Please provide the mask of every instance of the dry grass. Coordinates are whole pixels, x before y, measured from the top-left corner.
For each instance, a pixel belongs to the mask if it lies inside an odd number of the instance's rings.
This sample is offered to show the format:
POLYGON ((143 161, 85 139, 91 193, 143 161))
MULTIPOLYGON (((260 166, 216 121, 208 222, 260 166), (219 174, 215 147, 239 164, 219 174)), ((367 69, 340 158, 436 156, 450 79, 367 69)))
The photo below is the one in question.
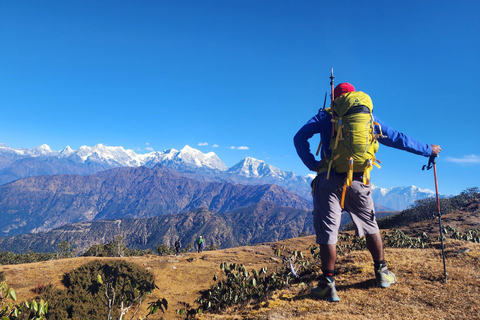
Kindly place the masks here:
MULTIPOLYGON (((386 258, 390 268, 397 276, 399 283, 387 289, 376 288, 374 284, 373 264, 368 251, 355 251, 338 256, 336 283, 340 303, 331 303, 314 299, 309 294, 310 288, 317 284, 310 282, 302 283, 274 293, 268 301, 233 307, 219 314, 203 314, 200 319, 369 319, 373 318, 396 319, 480 319, 480 244, 450 240, 445 241, 447 260, 448 283, 444 283, 442 258, 440 244, 435 242, 432 249, 386 249, 386 258)), ((274 247, 285 246, 293 250, 300 250, 309 257, 308 247, 315 242, 314 235, 272 243, 213 251, 207 251, 202 254, 190 253, 177 256, 151 256, 122 258, 127 261, 138 264, 154 274, 158 288, 141 307, 140 315, 145 315, 147 303, 162 298, 168 299, 169 307, 166 314, 161 314, 154 318, 177 319, 186 318, 175 313, 177 309, 198 307, 194 301, 200 296, 200 291, 208 289, 214 284, 213 276, 217 274, 222 279, 222 271, 218 268, 221 262, 245 264, 249 270, 267 266, 269 271, 274 270, 282 261, 274 255, 274 247)), ((63 289, 62 278, 64 274, 92 260, 101 258, 82 257, 27 264, 0 266, 0 270, 11 287, 15 288, 20 301, 34 298, 35 287, 50 284, 63 289)), ((445 225, 451 225, 461 230, 479 227, 478 206, 467 212, 457 212, 441 217, 445 225)), ((429 232, 432 238, 439 237, 438 225, 435 220, 421 222, 402 229, 408 233, 429 232)))
MULTIPOLYGON (((0 266, 0 272, 3 272, 9 286, 16 290, 19 301, 32 299, 35 295, 34 291, 37 286, 51 284, 58 288, 63 288, 62 279, 64 274, 90 261, 97 259, 108 260, 121 259, 141 265, 147 270, 154 274, 158 287, 142 306, 140 315, 145 315, 147 303, 162 298, 166 298, 169 304, 168 312, 163 317, 167 319, 177 318, 175 310, 184 308, 186 303, 189 308, 196 307, 194 300, 200 296, 199 292, 210 288, 214 283, 213 278, 214 274, 221 274, 219 267, 222 262, 245 264, 248 268, 257 269, 267 266, 272 269, 279 263, 279 259, 274 256, 272 246, 268 244, 213 251, 206 251, 202 254, 190 253, 177 256, 159 256, 151 255, 140 257, 116 258, 104 258, 82 257, 26 264, 0 266)), ((307 247, 311 239, 299 238, 296 242, 302 249, 307 247)))
MULTIPOLYGON (((386 249, 386 256, 391 270, 396 273, 399 283, 388 289, 379 289, 374 286, 372 261, 367 251, 357 251, 339 256, 337 266, 340 267, 336 280, 340 303, 332 303, 316 300, 309 296, 309 289, 314 283, 297 284, 287 289, 275 292, 269 301, 229 309, 221 314, 205 314, 199 318, 206 319, 367 319, 373 318, 396 319, 478 319, 480 314, 480 271, 480 244, 448 240, 446 244, 448 283, 443 282, 443 267, 440 249, 386 249)), ((197 307, 194 301, 202 290, 208 289, 214 282, 213 275, 222 273, 219 267, 220 262, 241 263, 252 269, 259 269, 267 265, 271 271, 280 261, 274 256, 272 247, 280 243, 290 248, 307 252, 306 248, 315 241, 313 236, 282 241, 278 243, 235 248, 206 252, 202 254, 190 253, 178 256, 152 256, 125 258, 125 260, 139 264, 154 274, 159 287, 146 302, 165 297, 169 303, 169 308, 166 314, 162 315, 165 319, 183 318, 176 315, 176 310, 185 307, 197 307)), ((51 283, 58 288, 62 287, 62 276, 67 272, 97 258, 85 257, 19 265, 0 266, 10 286, 16 289, 20 300, 33 298, 35 286, 51 283)), ((141 309, 145 315, 146 303, 141 309)))
POLYGON ((447 271, 450 277, 446 285, 443 280, 443 265, 440 249, 387 249, 386 253, 391 270, 395 272, 399 283, 387 289, 376 288, 373 279, 373 268, 370 255, 365 251, 358 251, 339 257, 337 266, 342 266, 336 278, 336 284, 341 303, 330 303, 313 299, 309 295, 309 289, 313 284, 309 283, 304 286, 296 286, 278 292, 267 302, 242 308, 228 310, 231 315, 207 315, 203 319, 370 319, 374 318, 397 319, 480 319, 480 272, 478 271, 480 259, 480 244, 468 243, 449 240, 447 244, 447 271))

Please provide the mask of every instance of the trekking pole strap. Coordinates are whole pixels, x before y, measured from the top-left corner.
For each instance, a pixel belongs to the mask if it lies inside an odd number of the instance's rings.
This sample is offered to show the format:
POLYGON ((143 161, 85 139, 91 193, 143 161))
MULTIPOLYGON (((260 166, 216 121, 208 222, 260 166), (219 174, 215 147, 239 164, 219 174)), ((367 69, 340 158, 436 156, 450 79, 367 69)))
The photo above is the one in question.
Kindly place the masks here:
POLYGON ((429 170, 433 168, 436 163, 436 159, 435 161, 436 156, 435 155, 431 155, 429 159, 429 160, 428 164, 423 166, 422 169, 423 170, 429 170))

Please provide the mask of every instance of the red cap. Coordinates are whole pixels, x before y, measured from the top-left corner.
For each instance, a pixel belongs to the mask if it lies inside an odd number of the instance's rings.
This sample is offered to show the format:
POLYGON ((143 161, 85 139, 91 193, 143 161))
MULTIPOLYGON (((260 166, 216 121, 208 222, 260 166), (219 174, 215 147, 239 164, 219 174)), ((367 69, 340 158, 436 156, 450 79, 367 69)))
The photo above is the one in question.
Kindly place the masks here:
POLYGON ((334 99, 346 93, 350 92, 354 92, 355 90, 354 86, 349 83, 340 83, 339 86, 338 84, 334 90, 334 99))

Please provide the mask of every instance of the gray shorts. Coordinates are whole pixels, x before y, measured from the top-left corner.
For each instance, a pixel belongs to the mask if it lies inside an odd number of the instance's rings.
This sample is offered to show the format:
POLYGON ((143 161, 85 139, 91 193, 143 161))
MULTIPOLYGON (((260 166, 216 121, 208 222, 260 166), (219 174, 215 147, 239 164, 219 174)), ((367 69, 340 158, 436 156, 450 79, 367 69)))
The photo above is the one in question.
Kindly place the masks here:
MULTIPOLYGON (((326 179, 326 174, 322 174, 318 175, 314 182, 315 184, 313 196, 313 203, 314 207, 313 214, 314 227, 316 232, 316 240, 317 244, 336 244, 338 239, 338 231, 340 227, 342 210, 340 204, 344 181, 344 176, 331 172, 329 179, 326 179)), ((361 237, 366 234, 374 234, 380 232, 375 217, 375 212, 373 200, 371 194, 371 185, 366 185, 361 181, 354 180, 351 187, 347 187, 344 205, 344 211, 349 213, 356 229, 356 235, 361 237)))

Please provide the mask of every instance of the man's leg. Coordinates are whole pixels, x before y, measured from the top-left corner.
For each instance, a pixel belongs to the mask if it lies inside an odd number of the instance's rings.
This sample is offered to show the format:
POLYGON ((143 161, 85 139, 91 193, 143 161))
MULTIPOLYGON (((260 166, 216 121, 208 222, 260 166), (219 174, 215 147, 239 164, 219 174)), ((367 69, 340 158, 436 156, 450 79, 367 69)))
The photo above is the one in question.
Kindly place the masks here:
POLYGON ((341 210, 339 202, 339 196, 341 196, 341 190, 342 180, 333 174, 327 181, 324 175, 319 175, 315 180, 315 186, 313 194, 314 209, 313 216, 316 235, 316 242, 320 245, 321 267, 323 274, 319 280, 318 286, 311 289, 311 294, 315 297, 332 302, 339 301, 335 286, 334 270, 336 258, 336 245, 341 219, 341 210))
POLYGON ((379 231, 378 233, 372 234, 366 234, 366 245, 371 254, 374 261, 383 261, 384 259, 384 255, 382 239, 379 231))
POLYGON ((374 203, 371 194, 371 187, 363 184, 361 181, 353 181, 351 188, 347 189, 346 210, 350 213, 352 220, 356 227, 356 235, 361 237, 365 234, 367 247, 371 254, 374 261, 374 267, 377 286, 385 288, 396 282, 396 278, 394 274, 387 269, 387 265, 384 259, 384 253, 382 240, 378 226, 375 217, 374 203))
POLYGON ((318 286, 311 289, 311 293, 314 297, 331 302, 338 302, 339 298, 335 286, 334 269, 336 258, 336 244, 320 244, 321 266, 323 275, 319 278, 318 286))
POLYGON ((320 247, 320 251, 322 267, 322 270, 334 270, 335 263, 336 259, 336 244, 321 244, 320 247))

